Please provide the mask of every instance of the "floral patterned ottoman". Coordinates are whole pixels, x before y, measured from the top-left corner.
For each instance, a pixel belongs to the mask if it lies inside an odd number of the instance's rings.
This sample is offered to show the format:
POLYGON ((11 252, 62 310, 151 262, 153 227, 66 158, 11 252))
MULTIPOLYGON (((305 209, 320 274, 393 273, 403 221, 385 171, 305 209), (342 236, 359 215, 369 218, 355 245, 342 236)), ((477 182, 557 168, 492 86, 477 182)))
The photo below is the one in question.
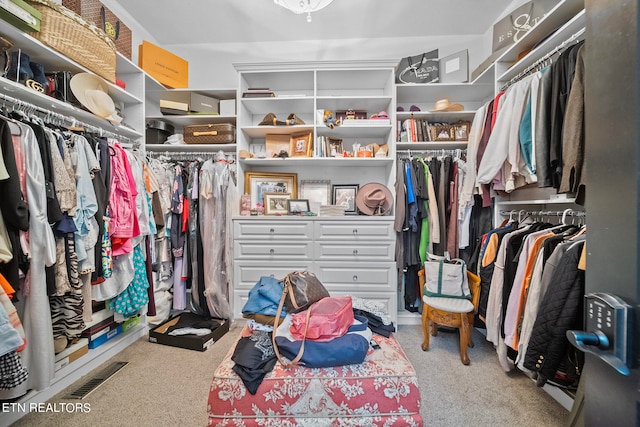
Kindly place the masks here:
POLYGON ((374 334, 373 338, 379 345, 381 349, 370 349, 364 363, 327 368, 307 368, 300 366, 285 369, 278 362, 272 371, 268 373, 259 386, 255 395, 251 395, 240 378, 233 370, 233 346, 215 372, 208 399, 209 426, 276 426, 280 427, 307 426, 423 426, 423 421, 420 412, 420 394, 415 371, 393 334, 388 338, 374 334))

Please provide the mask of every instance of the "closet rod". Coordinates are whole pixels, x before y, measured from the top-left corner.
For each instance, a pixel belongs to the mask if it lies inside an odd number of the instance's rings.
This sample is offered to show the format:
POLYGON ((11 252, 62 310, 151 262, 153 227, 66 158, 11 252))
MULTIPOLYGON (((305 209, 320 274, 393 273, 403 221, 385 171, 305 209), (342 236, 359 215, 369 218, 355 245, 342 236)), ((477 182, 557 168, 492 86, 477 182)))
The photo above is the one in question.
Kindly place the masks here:
POLYGON ((464 154, 466 154, 466 149, 425 149, 419 150, 408 149, 404 150, 398 150, 395 155, 399 158, 410 158, 415 155, 424 156, 443 156, 448 155, 460 158, 464 154))
POLYGON ((62 125, 68 123, 73 127, 78 126, 88 130, 89 132, 116 139, 130 142, 134 148, 139 145, 137 141, 132 140, 131 138, 108 131, 98 127, 81 122, 71 116, 67 116, 62 114, 16 98, 0 93, 0 99, 11 104, 16 108, 20 109, 23 108, 44 114, 45 114, 44 120, 59 119, 62 125))
POLYGON ((511 79, 500 88, 500 91, 504 91, 510 86, 519 81, 528 75, 533 71, 537 70, 540 65, 544 63, 551 58, 556 54, 561 51, 568 45, 575 41, 579 41, 583 39, 579 38, 584 34, 586 28, 582 28, 577 32, 572 35, 567 39, 557 46, 551 51, 538 59, 524 70, 511 79))
POLYGON ((586 212, 570 209, 566 209, 562 211, 545 211, 541 210, 537 211, 517 210, 506 210, 500 211, 500 215, 505 216, 509 216, 511 219, 514 215, 518 215, 518 218, 521 218, 525 216, 542 217, 561 217, 564 224, 566 217, 586 218, 586 212))
POLYGON ((160 159, 162 158, 170 160, 193 160, 198 157, 207 158, 211 158, 216 160, 235 161, 235 153, 219 151, 215 152, 207 151, 166 151, 162 152, 154 151, 147 151, 147 156, 160 159))

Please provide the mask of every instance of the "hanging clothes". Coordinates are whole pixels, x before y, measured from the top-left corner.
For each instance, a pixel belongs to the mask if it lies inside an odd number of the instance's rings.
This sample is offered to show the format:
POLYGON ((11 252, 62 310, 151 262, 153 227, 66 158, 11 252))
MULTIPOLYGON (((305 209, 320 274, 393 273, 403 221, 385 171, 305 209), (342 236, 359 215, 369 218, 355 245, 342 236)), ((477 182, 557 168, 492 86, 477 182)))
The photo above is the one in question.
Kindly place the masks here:
POLYGON ((537 374, 536 385, 541 386, 554 377, 559 366, 566 358, 570 345, 566 337, 566 330, 583 330, 583 304, 585 280, 584 271, 578 268, 584 242, 579 241, 573 243, 562 256, 554 271, 553 278, 541 303, 535 323, 532 330, 523 365, 537 374))
POLYGON ((228 165, 222 161, 214 161, 210 159, 203 164, 199 178, 200 198, 200 218, 203 241, 203 272, 205 279, 205 288, 204 295, 208 309, 212 316, 223 319, 231 318, 232 314, 229 302, 229 283, 227 273, 226 251, 225 247, 227 227, 227 208, 226 197, 230 176, 228 165))
MULTIPOLYGON (((22 127, 17 123, 10 124, 8 119, 0 117, 0 147, 6 171, 5 179, 0 180, 0 192, 3 197, 3 203, 0 203, 0 210, 7 232, 10 247, 4 247, 12 252, 9 260, 0 264, 0 272, 9 282, 14 289, 20 290, 19 269, 27 264, 26 257, 21 250, 20 231, 26 232, 29 228, 29 213, 26 203, 23 199, 19 177, 23 177, 25 181, 23 186, 26 190, 26 168, 20 168, 25 170, 22 175, 18 173, 13 138, 16 138, 17 145, 22 145, 22 140, 25 136, 22 131, 22 127), (12 135, 11 127, 16 131, 16 136, 12 135)), ((31 130, 30 136, 35 138, 31 130)))
POLYGON ((50 311, 46 281, 45 267, 54 265, 56 260, 55 239, 47 218, 47 196, 45 188, 42 184, 45 180, 44 169, 37 140, 31 127, 25 124, 17 123, 20 128, 20 141, 22 142, 26 165, 26 183, 29 217, 30 250, 31 258, 30 266, 25 275, 25 284, 20 302, 15 304, 20 316, 28 343, 21 355, 21 361, 29 373, 28 380, 9 390, 0 390, 0 400, 12 399, 26 394, 30 389, 41 390, 49 387, 54 376, 54 354, 50 311), (25 286, 28 282, 32 286, 25 286))

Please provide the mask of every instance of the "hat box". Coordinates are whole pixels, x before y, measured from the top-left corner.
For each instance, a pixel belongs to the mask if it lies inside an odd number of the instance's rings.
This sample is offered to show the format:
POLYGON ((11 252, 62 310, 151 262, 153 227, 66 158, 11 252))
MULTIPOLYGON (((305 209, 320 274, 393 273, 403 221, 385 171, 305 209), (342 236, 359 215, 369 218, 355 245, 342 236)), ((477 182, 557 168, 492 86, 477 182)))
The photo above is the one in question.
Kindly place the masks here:
POLYGON ((146 127, 146 144, 161 144, 165 143, 168 137, 174 133, 174 126, 164 121, 160 120, 148 120, 146 127))

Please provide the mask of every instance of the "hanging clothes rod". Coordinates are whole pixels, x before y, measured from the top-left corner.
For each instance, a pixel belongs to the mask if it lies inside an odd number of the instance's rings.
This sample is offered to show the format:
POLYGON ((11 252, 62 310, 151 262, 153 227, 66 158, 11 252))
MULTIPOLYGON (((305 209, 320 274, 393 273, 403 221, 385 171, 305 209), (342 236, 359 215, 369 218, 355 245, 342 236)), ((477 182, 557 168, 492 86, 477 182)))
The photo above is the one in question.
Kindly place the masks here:
POLYGON ((79 121, 73 117, 65 115, 13 97, 0 93, 0 98, 3 102, 12 104, 14 108, 21 109, 26 108, 29 114, 36 113, 44 114, 43 121, 63 126, 81 127, 91 133, 95 133, 99 135, 119 140, 124 140, 132 144, 133 148, 138 147, 139 143, 128 137, 79 121), (55 123, 57 119, 60 123, 55 123))
POLYGON ((585 33, 585 28, 582 28, 560 44, 551 51, 538 59, 524 70, 511 79, 500 88, 500 91, 505 91, 508 87, 521 80, 532 72, 537 71, 539 67, 550 59, 555 55, 565 49, 570 44, 574 42, 578 42, 584 38, 580 37, 585 33))
POLYGON ((541 210, 537 211, 519 210, 504 210, 500 211, 500 215, 504 216, 508 216, 512 219, 516 214, 519 219, 529 216, 530 217, 561 217, 564 224, 566 217, 582 218, 586 218, 586 212, 570 209, 566 209, 561 211, 545 211, 541 210))
POLYGON ((450 156, 460 158, 464 154, 466 154, 466 149, 427 149, 417 150, 407 149, 405 150, 398 150, 396 154, 398 158, 404 159, 405 158, 410 158, 414 156, 450 156))
POLYGON ((147 151, 147 156, 158 159, 163 159, 179 161, 182 160, 187 161, 199 158, 219 160, 229 161, 230 162, 235 161, 235 153, 220 151, 215 152, 209 151, 166 151, 162 152, 154 151, 147 151))

